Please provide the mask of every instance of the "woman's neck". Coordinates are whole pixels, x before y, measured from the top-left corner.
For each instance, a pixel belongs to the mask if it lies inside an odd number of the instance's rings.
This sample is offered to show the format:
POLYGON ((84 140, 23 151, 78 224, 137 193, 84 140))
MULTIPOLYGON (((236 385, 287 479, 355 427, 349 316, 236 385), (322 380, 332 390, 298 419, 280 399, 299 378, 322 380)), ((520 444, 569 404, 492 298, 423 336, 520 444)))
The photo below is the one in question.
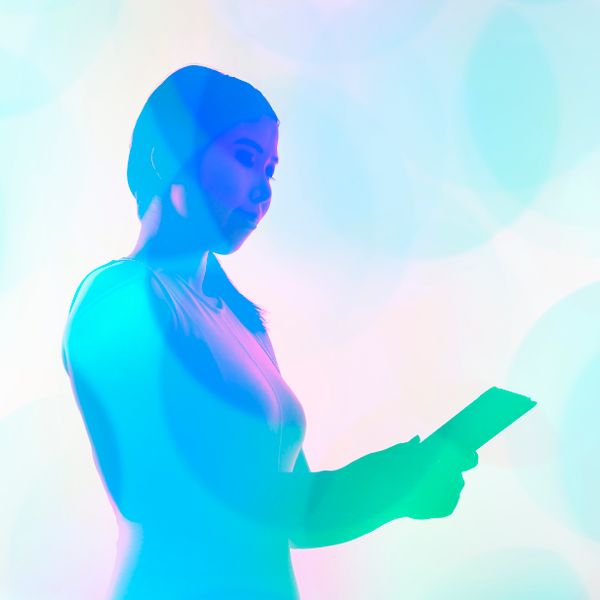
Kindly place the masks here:
POLYGON ((127 257, 139 259, 151 265, 182 276, 190 286, 199 292, 203 292, 202 287, 204 280, 208 255, 208 250, 199 245, 197 239, 191 240, 186 236, 181 227, 177 228, 176 223, 167 223, 167 219, 161 218, 161 205, 154 200, 142 219, 140 232, 135 247, 127 257))

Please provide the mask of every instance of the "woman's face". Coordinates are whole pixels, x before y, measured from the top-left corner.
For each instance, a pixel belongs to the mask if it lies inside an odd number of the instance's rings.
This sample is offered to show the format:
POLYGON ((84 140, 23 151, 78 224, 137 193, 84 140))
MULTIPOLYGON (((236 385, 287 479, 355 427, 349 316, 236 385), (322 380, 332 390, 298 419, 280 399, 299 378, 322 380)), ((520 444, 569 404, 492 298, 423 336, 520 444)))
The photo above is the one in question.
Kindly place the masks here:
POLYGON ((228 254, 237 250, 265 215, 269 207, 271 199, 271 181, 277 162, 278 124, 272 119, 263 116, 259 121, 238 124, 211 142, 205 151, 191 178, 194 183, 181 186, 173 198, 173 204, 180 215, 185 216, 193 230, 198 232, 199 240, 207 244, 209 250, 222 254, 228 254))

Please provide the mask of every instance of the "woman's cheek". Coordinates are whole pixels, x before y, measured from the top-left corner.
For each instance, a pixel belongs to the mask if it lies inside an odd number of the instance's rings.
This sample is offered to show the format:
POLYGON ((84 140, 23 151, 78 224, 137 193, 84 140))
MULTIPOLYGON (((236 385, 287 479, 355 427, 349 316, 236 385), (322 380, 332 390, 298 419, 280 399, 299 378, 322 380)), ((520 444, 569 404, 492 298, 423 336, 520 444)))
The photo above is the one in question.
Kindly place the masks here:
POLYGON ((217 177, 214 196, 220 203, 229 207, 234 207, 244 202, 243 191, 247 177, 246 173, 237 168, 231 169, 222 168, 217 177))

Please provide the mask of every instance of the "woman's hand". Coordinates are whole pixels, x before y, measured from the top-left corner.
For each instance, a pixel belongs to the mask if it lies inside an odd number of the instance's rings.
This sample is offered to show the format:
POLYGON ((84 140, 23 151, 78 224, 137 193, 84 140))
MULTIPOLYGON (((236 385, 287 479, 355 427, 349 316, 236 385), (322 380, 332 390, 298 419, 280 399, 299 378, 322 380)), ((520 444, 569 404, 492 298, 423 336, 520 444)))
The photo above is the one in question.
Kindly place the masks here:
POLYGON ((408 442, 397 444, 376 454, 378 465, 375 471, 377 478, 384 478, 376 483, 382 485, 382 492, 391 500, 391 512, 396 519, 403 516, 419 519, 439 518, 449 516, 455 509, 464 485, 463 472, 476 466, 478 462, 477 452, 460 450, 455 447, 435 445, 428 442, 422 443, 417 436, 408 442))

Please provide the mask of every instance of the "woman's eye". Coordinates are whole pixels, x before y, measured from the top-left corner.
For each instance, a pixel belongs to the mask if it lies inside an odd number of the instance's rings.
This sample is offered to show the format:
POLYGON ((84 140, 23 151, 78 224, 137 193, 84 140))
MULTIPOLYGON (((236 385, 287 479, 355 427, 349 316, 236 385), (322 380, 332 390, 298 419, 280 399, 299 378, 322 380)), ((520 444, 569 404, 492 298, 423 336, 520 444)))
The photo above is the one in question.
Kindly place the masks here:
MULTIPOLYGON (((250 168, 254 167, 254 156, 252 152, 245 150, 236 150, 235 155, 236 159, 243 165, 250 168)), ((269 179, 274 180, 274 167, 270 167, 266 170, 266 174, 269 179)))
POLYGON ((253 166, 253 157, 251 152, 243 150, 238 150, 235 154, 237 160, 242 164, 249 167, 253 166))

